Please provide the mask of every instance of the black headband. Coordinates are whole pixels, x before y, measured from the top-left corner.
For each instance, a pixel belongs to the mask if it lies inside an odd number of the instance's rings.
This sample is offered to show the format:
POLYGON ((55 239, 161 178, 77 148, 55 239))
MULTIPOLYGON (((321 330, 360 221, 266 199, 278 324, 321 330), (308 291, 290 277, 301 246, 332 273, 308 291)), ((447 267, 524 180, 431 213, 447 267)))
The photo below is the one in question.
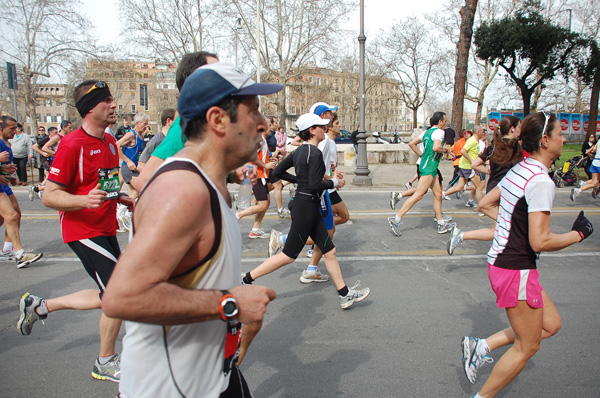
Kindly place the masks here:
POLYGON ((75 105, 81 117, 83 118, 95 107, 101 102, 112 95, 108 87, 102 88, 96 88, 89 92, 79 99, 75 105))

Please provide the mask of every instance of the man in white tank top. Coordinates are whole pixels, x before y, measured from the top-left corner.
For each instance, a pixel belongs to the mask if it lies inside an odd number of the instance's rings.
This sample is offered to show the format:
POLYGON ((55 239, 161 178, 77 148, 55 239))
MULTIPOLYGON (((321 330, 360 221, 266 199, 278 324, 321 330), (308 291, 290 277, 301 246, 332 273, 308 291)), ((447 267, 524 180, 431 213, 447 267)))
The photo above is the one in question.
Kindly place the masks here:
POLYGON ((141 193, 136 206, 133 222, 134 232, 133 238, 117 264, 104 295, 103 308, 109 316, 126 320, 127 333, 123 341, 120 392, 122 397, 251 397, 250 392, 237 366, 252 339, 258 332, 269 302, 275 298, 275 292, 267 287, 241 285, 241 236, 226 186, 226 178, 229 171, 255 160, 261 140, 259 130, 266 129, 266 120, 259 110, 258 94, 273 94, 282 89, 281 85, 256 83, 231 64, 217 63, 201 67, 187 78, 180 94, 178 107, 187 141, 185 148, 175 157, 167 159, 141 193), (163 245, 165 236, 169 236, 170 245, 163 245))

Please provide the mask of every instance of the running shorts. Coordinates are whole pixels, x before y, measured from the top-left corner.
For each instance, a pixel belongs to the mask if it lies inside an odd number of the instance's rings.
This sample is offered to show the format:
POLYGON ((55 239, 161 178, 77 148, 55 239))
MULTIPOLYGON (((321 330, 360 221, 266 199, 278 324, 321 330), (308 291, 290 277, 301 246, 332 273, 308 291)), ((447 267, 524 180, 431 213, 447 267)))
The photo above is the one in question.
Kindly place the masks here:
POLYGON ((323 194, 323 200, 319 209, 321 215, 325 224, 327 230, 331 230, 334 229, 334 219, 332 209, 332 203, 330 199, 330 194, 326 190, 323 194))
POLYGON ((590 173, 600 173, 600 168, 599 166, 595 166, 593 163, 591 164, 589 169, 590 173))
MULTIPOLYGON (((436 171, 440 185, 441 185, 443 181, 443 177, 439 169, 436 170, 438 171, 436 171)), ((419 180, 421 177, 421 173, 419 169, 419 167, 417 164, 417 176, 419 180)))
POLYGON ((258 201, 267 201, 269 198, 269 192, 267 183, 266 179, 262 178, 259 178, 254 186, 252 187, 255 198, 258 201))
POLYGON ((295 198, 290 201, 289 209, 290 208, 292 221, 288 236, 282 252, 291 258, 296 259, 304 247, 308 237, 311 237, 316 245, 321 249, 322 253, 327 253, 335 247, 331 240, 322 217, 319 211, 320 207, 320 202, 316 199, 304 199, 297 194, 295 198))
POLYGON ((474 177, 475 173, 475 171, 471 169, 464 169, 460 168, 459 171, 459 176, 466 179, 467 180, 469 180, 474 177))
POLYGON ((8 196, 10 196, 14 194, 10 186, 10 184, 4 185, 0 184, 0 193, 4 193, 8 196))
POLYGON ((338 192, 337 191, 329 192, 329 196, 332 206, 342 202, 343 201, 340 196, 338 192))
POLYGON ((488 276, 492 288, 497 298, 496 303, 498 308, 512 308, 516 306, 518 301, 526 301, 532 308, 543 308, 542 287, 539 282, 539 271, 536 269, 530 269, 516 270, 497 267, 488 263, 488 276))
POLYGON ((139 171, 135 170, 135 171, 130 170, 127 166, 126 164, 122 164, 121 167, 121 174, 125 183, 129 184, 134 176, 136 177, 139 176, 139 171))
POLYGON ((101 236, 67 243, 79 258, 87 272, 97 284, 100 290, 100 296, 101 298, 115 265, 121 252, 116 235, 111 236, 101 236))
POLYGON ((237 366, 233 366, 233 367, 230 373, 230 377, 229 384, 226 390, 220 394, 219 398, 252 398, 252 395, 250 391, 246 381, 243 375, 237 366))

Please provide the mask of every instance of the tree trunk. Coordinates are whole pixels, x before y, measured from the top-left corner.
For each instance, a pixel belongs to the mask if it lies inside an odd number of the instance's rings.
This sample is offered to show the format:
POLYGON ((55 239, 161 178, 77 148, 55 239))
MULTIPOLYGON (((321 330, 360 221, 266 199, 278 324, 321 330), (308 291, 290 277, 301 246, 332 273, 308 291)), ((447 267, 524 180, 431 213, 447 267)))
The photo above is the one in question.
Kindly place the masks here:
POLYGON ((589 123, 588 132, 586 136, 586 141, 589 137, 590 133, 596 133, 597 127, 598 110, 600 89, 600 73, 597 73, 595 77, 593 82, 591 95, 590 106, 589 123))
MULTIPOLYGON (((413 114, 413 129, 416 129, 418 127, 418 123, 417 119, 418 117, 417 112, 418 114, 418 108, 414 108, 413 110, 412 108, 413 114)), ((424 123, 427 125, 427 122, 424 123)))
POLYGON ((452 109, 451 125, 458 131, 462 128, 464 101, 465 96, 469 54, 473 32, 474 14, 477 7, 477 0, 465 0, 465 6, 460 9, 461 20, 460 31, 460 38, 457 47, 457 58, 455 70, 455 79, 452 109))

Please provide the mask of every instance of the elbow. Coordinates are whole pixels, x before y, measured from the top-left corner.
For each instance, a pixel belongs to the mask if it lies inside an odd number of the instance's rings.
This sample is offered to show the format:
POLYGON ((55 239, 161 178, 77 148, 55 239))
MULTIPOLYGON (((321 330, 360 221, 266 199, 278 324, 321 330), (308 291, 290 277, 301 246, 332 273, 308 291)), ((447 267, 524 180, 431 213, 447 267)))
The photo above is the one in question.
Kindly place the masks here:
POLYGON ((114 295, 108 290, 103 293, 102 299, 102 304, 101 302, 102 311, 107 317, 118 319, 122 319, 122 314, 118 304, 118 300, 114 300, 114 295))
POLYGON ((533 251, 537 253, 544 251, 545 248, 543 242, 536 240, 534 241, 530 240, 530 245, 533 251))

